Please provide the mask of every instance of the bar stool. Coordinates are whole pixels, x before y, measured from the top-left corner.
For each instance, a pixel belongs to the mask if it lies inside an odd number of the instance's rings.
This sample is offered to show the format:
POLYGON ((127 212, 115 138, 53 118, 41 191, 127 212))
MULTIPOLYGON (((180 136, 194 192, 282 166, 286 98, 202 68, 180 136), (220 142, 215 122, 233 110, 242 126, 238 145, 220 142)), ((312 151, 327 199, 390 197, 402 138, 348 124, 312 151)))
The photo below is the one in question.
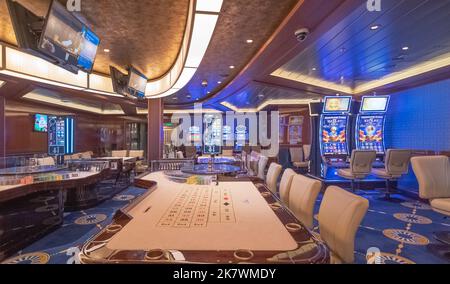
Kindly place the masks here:
POLYGON ((385 198, 390 201, 391 187, 391 182, 397 181, 401 176, 407 174, 409 169, 409 165, 411 157, 411 150, 399 150, 389 149, 386 154, 385 165, 385 169, 373 169, 372 172, 377 178, 385 179, 386 183, 386 189, 385 198))
POLYGON ((351 187, 353 192, 355 192, 355 182, 359 181, 365 178, 370 174, 372 169, 372 165, 376 158, 376 151, 358 150, 353 150, 350 161, 350 168, 346 169, 339 169, 337 175, 345 179, 351 180, 351 187))

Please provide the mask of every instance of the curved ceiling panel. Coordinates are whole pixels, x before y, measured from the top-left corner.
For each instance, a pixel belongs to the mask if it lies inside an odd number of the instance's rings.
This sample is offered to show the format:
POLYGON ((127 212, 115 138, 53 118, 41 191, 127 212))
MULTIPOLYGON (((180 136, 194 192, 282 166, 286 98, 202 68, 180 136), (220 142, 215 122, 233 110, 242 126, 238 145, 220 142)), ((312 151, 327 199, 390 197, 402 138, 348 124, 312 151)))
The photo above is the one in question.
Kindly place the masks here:
MULTIPOLYGON (((151 79, 159 78, 169 70, 176 60, 182 41, 185 30, 190 0, 144 0, 134 1, 112 0, 105 1, 91 0, 82 0, 82 12, 76 16, 90 26, 101 38, 101 44, 95 61, 94 70, 101 73, 109 74, 109 64, 121 69, 129 65, 133 65, 151 79), (110 49, 109 53, 104 52, 103 49, 110 49)), ((17 46, 17 44, 11 24, 5 0, 0 0, 0 40, 17 46)), ((45 16, 52 0, 19 0, 19 2, 39 16, 45 16)))

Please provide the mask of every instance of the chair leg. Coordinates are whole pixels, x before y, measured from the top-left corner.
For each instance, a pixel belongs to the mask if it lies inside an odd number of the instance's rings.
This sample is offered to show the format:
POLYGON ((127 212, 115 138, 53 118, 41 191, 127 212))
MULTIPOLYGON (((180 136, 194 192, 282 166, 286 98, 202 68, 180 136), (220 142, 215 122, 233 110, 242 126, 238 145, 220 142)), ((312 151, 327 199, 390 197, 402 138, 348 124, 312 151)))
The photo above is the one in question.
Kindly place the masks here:
POLYGON ((390 181, 387 179, 385 180, 386 184, 386 188, 385 197, 388 201, 390 198, 390 192, 391 194, 390 187, 390 181))

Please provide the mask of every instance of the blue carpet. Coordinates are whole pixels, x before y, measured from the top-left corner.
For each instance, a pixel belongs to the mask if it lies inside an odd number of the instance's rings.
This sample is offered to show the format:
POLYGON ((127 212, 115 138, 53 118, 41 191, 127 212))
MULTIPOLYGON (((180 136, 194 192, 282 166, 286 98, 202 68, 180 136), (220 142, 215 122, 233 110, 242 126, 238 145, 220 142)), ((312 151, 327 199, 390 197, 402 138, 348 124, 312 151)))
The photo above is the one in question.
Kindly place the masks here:
MULTIPOLYGON (((428 205, 397 194, 392 197, 411 203, 401 203, 389 202, 379 199, 383 195, 381 191, 366 191, 358 190, 358 194, 368 199, 370 203, 370 208, 356 236, 355 247, 356 263, 363 264, 367 263, 366 254, 369 248, 377 248, 381 253, 382 262, 391 263, 445 264, 449 262, 432 254, 427 248, 427 243, 436 243, 431 234, 436 231, 450 230, 450 220, 430 209, 428 205), (411 214, 409 215, 396 215, 398 214, 411 214)), ((75 256, 79 251, 84 242, 104 228, 111 220, 115 212, 146 191, 132 186, 122 192, 91 209, 65 214, 63 226, 21 251, 15 256, 6 261, 14 263, 47 263, 54 264, 77 263, 75 256)), ((322 194, 316 204, 316 214, 318 213, 322 194)), ((314 226, 318 226, 316 219, 314 226)))

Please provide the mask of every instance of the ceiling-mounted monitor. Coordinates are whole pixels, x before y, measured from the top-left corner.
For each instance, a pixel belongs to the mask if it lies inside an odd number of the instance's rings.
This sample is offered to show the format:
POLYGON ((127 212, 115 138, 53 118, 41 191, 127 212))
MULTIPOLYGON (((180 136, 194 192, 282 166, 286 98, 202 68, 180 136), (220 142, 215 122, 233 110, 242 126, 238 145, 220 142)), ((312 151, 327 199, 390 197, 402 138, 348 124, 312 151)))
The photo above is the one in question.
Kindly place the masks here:
POLYGON ((98 36, 78 19, 66 10, 67 9, 57 1, 53 0, 47 15, 46 20, 39 43, 38 48, 41 52, 57 61, 60 66, 76 74, 80 70, 90 73, 92 70, 100 40, 98 36))
POLYGON ((139 98, 144 98, 148 79, 141 73, 134 68, 132 66, 129 70, 129 74, 128 89, 129 95, 139 98))
POLYGON ((128 94, 128 83, 129 79, 128 75, 123 73, 116 68, 112 66, 110 66, 110 71, 112 82, 114 92, 119 94, 122 95, 127 96, 128 94))

